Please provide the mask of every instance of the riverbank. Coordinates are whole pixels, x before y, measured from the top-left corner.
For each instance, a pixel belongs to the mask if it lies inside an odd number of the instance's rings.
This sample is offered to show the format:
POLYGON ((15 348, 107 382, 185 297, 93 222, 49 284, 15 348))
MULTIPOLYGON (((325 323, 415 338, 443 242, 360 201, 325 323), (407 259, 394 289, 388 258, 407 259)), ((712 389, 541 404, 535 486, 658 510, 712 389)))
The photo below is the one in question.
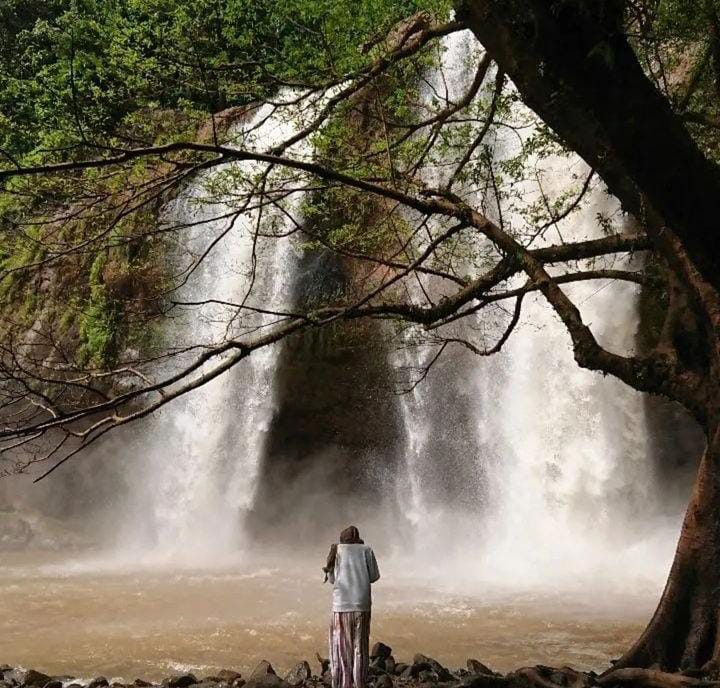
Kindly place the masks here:
MULTIPOLYGON (((72 676, 52 676, 36 670, 0 664, 0 688, 325 688, 331 685, 329 661, 317 654, 314 669, 307 660, 300 662, 280 676, 268 661, 262 660, 247 676, 233 669, 223 669, 213 675, 201 677, 189 672, 171 675, 155 682, 136 677, 130 683, 128 678, 108 678, 100 676, 89 679, 79 679, 72 676)), ((478 660, 468 659, 465 668, 452 670, 440 664, 437 660, 422 654, 416 654, 406 662, 396 660, 391 647, 379 641, 372 646, 369 674, 369 688, 386 688, 420 686, 442 686, 456 688, 497 688, 531 683, 539 677, 548 681, 548 688, 552 685, 565 688, 572 684, 589 687, 595 683, 596 674, 577 672, 568 668, 556 669, 541 666, 523 669, 504 675, 494 671, 478 660)))

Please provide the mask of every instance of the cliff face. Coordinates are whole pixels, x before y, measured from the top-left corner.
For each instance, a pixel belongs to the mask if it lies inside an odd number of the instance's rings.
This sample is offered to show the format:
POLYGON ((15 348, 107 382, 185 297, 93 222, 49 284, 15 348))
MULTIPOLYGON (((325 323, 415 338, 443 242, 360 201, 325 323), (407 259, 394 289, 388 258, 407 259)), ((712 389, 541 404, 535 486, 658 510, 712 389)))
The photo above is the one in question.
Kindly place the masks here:
MULTIPOLYGON (((343 523, 372 518, 367 509, 388 493, 386 483, 392 482, 402 445, 397 400, 393 392, 393 372, 389 364, 390 330, 377 320, 309 331, 284 342, 275 375, 276 410, 270 427, 250 525, 257 535, 293 539, 326 530, 330 538, 343 523)), ((310 250, 299 257, 293 293, 296 308, 304 308, 345 292, 353 283, 353 276, 344 263, 326 251, 310 250)))

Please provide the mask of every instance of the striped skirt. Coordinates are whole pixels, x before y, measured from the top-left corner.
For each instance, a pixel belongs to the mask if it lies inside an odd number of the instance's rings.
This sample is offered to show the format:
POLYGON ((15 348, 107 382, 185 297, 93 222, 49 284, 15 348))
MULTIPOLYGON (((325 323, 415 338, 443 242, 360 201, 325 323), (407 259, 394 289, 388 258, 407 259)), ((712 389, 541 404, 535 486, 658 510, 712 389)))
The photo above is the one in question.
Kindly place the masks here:
POLYGON ((332 688, 366 688, 368 675, 369 651, 370 611, 354 611, 350 612, 332 612, 329 635, 329 647, 331 668, 332 688))

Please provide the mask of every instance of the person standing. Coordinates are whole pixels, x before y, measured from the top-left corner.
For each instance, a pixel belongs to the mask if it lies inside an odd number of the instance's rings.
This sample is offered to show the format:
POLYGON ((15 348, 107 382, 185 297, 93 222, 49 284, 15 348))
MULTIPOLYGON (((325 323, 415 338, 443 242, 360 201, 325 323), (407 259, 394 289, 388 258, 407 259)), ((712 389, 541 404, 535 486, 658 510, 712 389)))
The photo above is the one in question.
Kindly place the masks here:
POLYGON ((329 645, 332 688, 366 688, 369 664, 369 640, 371 609, 371 584, 381 578, 373 549, 365 544, 355 526, 350 526, 341 532, 339 544, 332 545, 324 568, 325 579, 333 584, 332 609, 329 636, 329 645))

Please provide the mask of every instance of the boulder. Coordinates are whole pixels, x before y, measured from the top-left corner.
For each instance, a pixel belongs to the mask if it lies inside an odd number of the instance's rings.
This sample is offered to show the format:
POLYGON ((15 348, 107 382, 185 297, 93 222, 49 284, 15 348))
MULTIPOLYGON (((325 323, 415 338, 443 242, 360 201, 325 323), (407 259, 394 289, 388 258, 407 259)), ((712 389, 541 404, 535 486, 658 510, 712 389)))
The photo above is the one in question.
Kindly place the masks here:
POLYGON ((408 667, 409 665, 405 663, 400 662, 395 664, 395 672, 394 670, 395 675, 402 675, 408 667))
POLYGON ((218 680, 231 684, 242 677, 240 673, 236 671, 227 669, 221 669, 216 675, 218 680))
POLYGON ((330 660, 322 657, 316 652, 316 657, 321 666, 320 675, 323 676, 329 674, 330 668, 330 660))
POLYGON ((289 684, 296 687, 304 684, 304 682, 311 678, 312 674, 311 667, 307 661, 302 661, 294 666, 286 675, 284 680, 289 684))
POLYGON ((370 658, 379 658, 386 659, 391 656, 392 648, 388 646, 381 642, 376 642, 373 646, 370 652, 370 658))
POLYGON ((258 664, 249 677, 245 685, 249 688, 288 688, 289 684, 278 676, 269 662, 263 660, 258 664))
POLYGON ((51 679, 51 680, 44 684, 44 688, 63 688, 63 682, 57 679, 51 679))
POLYGON ((370 659, 369 668, 377 670, 384 672, 386 671, 386 660, 381 657, 374 657, 370 659))
POLYGON ((166 685, 170 688, 187 688, 190 686, 198 684, 199 682, 195 675, 191 673, 187 673, 169 678, 166 685))
POLYGON ((419 653, 413 657, 413 667, 423 667, 414 673, 414 677, 419 675, 420 671, 427 669, 437 674, 438 680, 442 682, 452 681, 456 679, 451 672, 434 659, 419 653))
POLYGON ((31 686, 34 688, 41 688, 51 681, 51 677, 41 672, 30 669, 25 673, 21 683, 27 686, 31 686))
POLYGON ((425 669, 419 672, 418 677, 417 675, 418 680, 422 683, 438 683, 438 677, 436 673, 430 670, 425 669))
POLYGON ((471 658, 467 660, 467 668, 470 674, 478 674, 495 675, 495 672, 481 662, 475 659, 471 658))
POLYGON ((93 679, 87 686, 87 688, 105 688, 109 686, 108 680, 105 677, 101 676, 93 679))

